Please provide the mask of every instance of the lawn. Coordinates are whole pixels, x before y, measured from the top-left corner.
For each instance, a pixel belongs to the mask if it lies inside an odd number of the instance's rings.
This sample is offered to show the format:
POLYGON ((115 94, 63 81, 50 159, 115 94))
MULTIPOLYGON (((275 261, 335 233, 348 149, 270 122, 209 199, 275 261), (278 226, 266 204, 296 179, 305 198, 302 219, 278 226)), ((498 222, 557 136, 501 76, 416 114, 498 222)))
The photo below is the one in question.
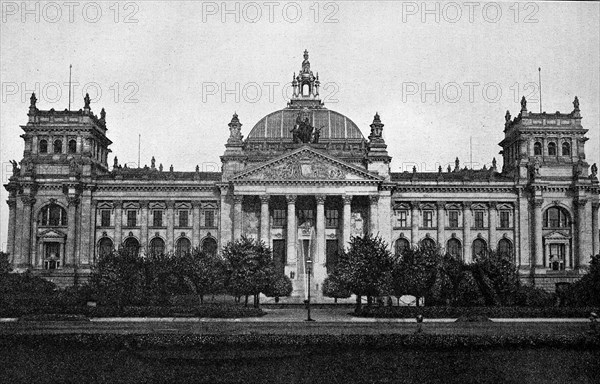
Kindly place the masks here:
POLYGON ((586 349, 543 347, 470 349, 460 348, 441 350, 402 348, 384 349, 355 346, 332 347, 314 346, 276 346, 270 347, 236 346, 201 348, 177 347, 128 350, 122 347, 110 348, 90 348, 83 346, 37 345, 31 344, 0 348, 0 357, 5 363, 0 366, 0 376, 3 382, 17 383, 24 382, 112 382, 208 382, 333 383, 368 382, 471 383, 597 383, 600 370, 600 349, 586 349))

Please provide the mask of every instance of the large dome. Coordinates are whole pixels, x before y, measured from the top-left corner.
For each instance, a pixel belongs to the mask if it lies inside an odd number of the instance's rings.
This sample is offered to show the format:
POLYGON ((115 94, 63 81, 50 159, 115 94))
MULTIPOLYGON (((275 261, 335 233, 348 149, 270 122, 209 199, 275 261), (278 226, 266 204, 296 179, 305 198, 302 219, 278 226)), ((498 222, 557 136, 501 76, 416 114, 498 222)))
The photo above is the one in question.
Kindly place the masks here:
POLYGON ((361 142, 365 140, 363 134, 354 122, 347 117, 337 112, 323 108, 305 109, 287 108, 269 114, 258 121, 249 133, 246 140, 249 142, 258 142, 271 141, 274 139, 291 142, 293 139, 293 135, 291 131, 294 127, 299 113, 303 116, 308 116, 310 124, 316 128, 321 128, 319 142, 321 143, 336 142, 361 142))

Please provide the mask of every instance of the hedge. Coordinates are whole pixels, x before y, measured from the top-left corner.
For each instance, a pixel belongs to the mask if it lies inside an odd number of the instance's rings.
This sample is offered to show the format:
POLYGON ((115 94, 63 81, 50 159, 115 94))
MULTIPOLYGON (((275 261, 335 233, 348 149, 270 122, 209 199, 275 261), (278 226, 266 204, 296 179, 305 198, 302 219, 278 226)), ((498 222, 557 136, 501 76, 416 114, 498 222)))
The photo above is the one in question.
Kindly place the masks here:
POLYGON ((407 306, 405 307, 363 307, 361 311, 357 313, 353 311, 352 315, 360 317, 381 318, 414 318, 420 314, 427 318, 451 318, 470 317, 505 318, 588 318, 591 312, 598 312, 600 308, 592 307, 444 307, 417 307, 407 306))
POLYGON ((88 317, 190 317, 213 318, 232 318, 259 317, 265 314, 261 309, 249 308, 238 305, 205 304, 197 307, 188 307, 168 306, 164 307, 156 306, 132 307, 125 307, 121 310, 116 307, 109 307, 99 306, 95 307, 81 306, 64 306, 60 307, 54 306, 44 307, 24 306, 4 307, 0 308, 0 317, 20 317, 25 316, 30 319, 35 320, 42 320, 47 319, 43 315, 82 315, 88 317))
POLYGON ((233 335, 173 334, 47 334, 43 335, 25 334, 0 335, 1 344, 6 347, 27 345, 33 347, 44 345, 59 345, 63 347, 106 349, 141 349, 178 347, 200 349, 221 349, 225 347, 268 348, 279 346, 287 346, 300 347, 309 346, 338 348, 348 348, 399 349, 408 348, 432 350, 466 348, 471 349, 482 348, 525 348, 548 347, 587 349, 600 349, 600 337, 598 333, 585 332, 580 334, 572 335, 546 334, 504 335, 483 335, 399 334, 364 335, 353 334, 331 335, 324 334, 298 335, 253 334, 233 335))

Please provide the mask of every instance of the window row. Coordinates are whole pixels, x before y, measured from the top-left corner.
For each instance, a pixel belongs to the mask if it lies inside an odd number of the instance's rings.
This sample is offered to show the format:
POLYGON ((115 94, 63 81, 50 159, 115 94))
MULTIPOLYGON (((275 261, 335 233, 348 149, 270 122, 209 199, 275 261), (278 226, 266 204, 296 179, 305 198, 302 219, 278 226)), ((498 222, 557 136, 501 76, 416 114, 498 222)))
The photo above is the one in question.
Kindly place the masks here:
MULTIPOLYGON (((206 227, 213 228, 217 227, 216 218, 216 210, 202 210, 200 223, 202 227, 206 227)), ((153 210, 150 210, 150 226, 155 227, 161 227, 166 226, 165 211, 161 209, 157 209, 153 210)), ((175 222, 177 227, 191 227, 191 214, 189 210, 175 210, 175 222)), ((100 209, 99 212, 100 227, 108 227, 113 226, 113 214, 111 209, 100 209)), ((125 210, 126 220, 126 227, 134 227, 138 226, 138 220, 139 210, 125 210)))
MULTIPOLYGON (((325 224, 327 228, 339 228, 341 216, 339 209, 331 209, 327 208, 325 211, 325 224)), ((287 209, 276 209, 278 208, 272 210, 272 227, 285 227, 287 223, 287 209)), ((298 226, 307 223, 311 225, 315 224, 314 210, 310 209, 299 209, 297 213, 298 217, 298 226)))
MULTIPOLYGON (((63 153, 63 140, 57 139, 52 142, 52 153, 59 154, 63 153)), ((45 154, 49 153, 49 143, 46 139, 41 139, 38 144, 38 152, 41 154, 45 154)), ((72 139, 67 141, 67 148, 68 152, 66 153, 72 154, 77 153, 77 143, 75 139, 72 139)))
MULTIPOLYGON (((156 237, 151 239, 148 245, 148 255, 163 255, 166 251, 165 241, 160 237, 156 237)), ((123 242, 122 249, 126 254, 138 256, 141 248, 139 241, 133 237, 129 237, 123 242)), ((190 239, 183 237, 178 239, 175 246, 175 255, 182 256, 191 252, 192 250, 192 245, 190 239)), ((98 244, 98 253, 101 257, 112 253, 115 249, 113 241, 109 238, 105 237, 100 240, 98 244)), ((207 237, 202 241, 200 250, 208 254, 216 255, 218 248, 216 240, 211 237, 207 237)))
MULTIPOLYGON (((437 228, 437 223, 436 219, 437 213, 434 209, 429 210, 423 210, 421 214, 419 226, 425 228, 437 228)), ((474 210, 472 217, 472 224, 473 228, 483 229, 488 227, 487 211, 483 210, 474 210)), ((463 224, 461 219, 462 213, 460 210, 448 210, 445 225, 450 228, 460 228, 463 224)), ((403 228, 408 228, 412 225, 409 221, 410 211, 401 209, 394 212, 396 220, 396 227, 403 228)), ((512 228, 511 211, 509 210, 500 210, 498 216, 498 228, 505 229, 512 228)))
MULTIPOLYGON (((455 238, 452 238, 447 241, 445 250, 447 254, 457 258, 462 258, 463 253, 463 249, 461 241, 455 238)), ((478 238, 473 241, 471 249, 473 260, 485 254, 488 250, 488 246, 486 241, 478 238)), ((503 238, 497 243, 497 254, 505 256, 511 256, 513 252, 513 247, 511 241, 503 238)), ((410 249, 410 242, 405 238, 399 238, 395 244, 395 253, 397 256, 401 256, 405 250, 410 249)), ((437 243, 432 238, 426 237, 420 242, 419 247, 423 249, 436 249, 437 243)))
MULTIPOLYGON (((547 156, 557 156, 557 144, 554 142, 549 142, 547 145, 547 156)), ((562 156, 571 156, 571 147, 569 142, 563 142, 561 146, 561 152, 562 156)), ((543 146, 539 141, 534 143, 534 156, 543 156, 543 146)))

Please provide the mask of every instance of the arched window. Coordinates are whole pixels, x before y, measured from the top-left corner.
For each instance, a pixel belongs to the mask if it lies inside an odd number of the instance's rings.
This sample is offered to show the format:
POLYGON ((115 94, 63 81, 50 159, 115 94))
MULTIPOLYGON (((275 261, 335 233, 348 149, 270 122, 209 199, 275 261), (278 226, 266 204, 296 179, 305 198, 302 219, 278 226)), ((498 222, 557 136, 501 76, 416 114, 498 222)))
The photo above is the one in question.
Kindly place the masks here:
POLYGON ((399 238, 396 242, 395 252, 396 256, 401 256, 404 251, 410 248, 410 245, 407 239, 403 238, 399 238))
POLYGON ((212 255, 216 255, 217 251, 217 244, 215 239, 210 237, 203 240, 201 248, 204 253, 212 255))
POLYGON ((563 142, 562 147, 562 156, 569 156, 571 155, 570 144, 567 142, 563 142))
POLYGON ((77 144, 76 140, 72 139, 73 140, 69 140, 68 145, 68 149, 69 153, 73 154, 76 153, 77 149, 77 144))
POLYGON ((46 154, 48 151, 48 144, 47 140, 40 140, 39 145, 39 153, 44 154, 46 154))
POLYGON ((108 238, 102 238, 99 243, 98 252, 99 256, 106 256, 112 253, 113 249, 113 241, 108 238))
POLYGON ((184 237, 182 237, 177 241, 176 248, 176 255, 179 256, 183 256, 187 254, 191 251, 191 244, 190 240, 184 237))
POLYGON ((60 206, 56 204, 52 203, 42 208, 41 213, 40 211, 39 225, 44 226, 67 226, 67 215, 65 210, 60 206))
POLYGON ((497 253, 501 256, 508 256, 512 255, 512 246, 511 242, 507 239, 501 239, 498 243, 497 253))
POLYGON ((461 258, 462 253, 462 249, 461 242, 457 239, 453 238, 447 241, 447 253, 451 255, 453 257, 457 259, 461 258))
POLYGON ((537 156, 541 156, 542 154, 542 146, 540 142, 535 142, 534 145, 534 155, 537 156))
POLYGON ((156 237, 151 240, 150 245, 150 254, 153 255, 160 255, 164 254, 165 248, 165 243, 161 238, 157 237, 156 237))
POLYGON ((59 154, 62 153, 62 141, 60 140, 55 140, 53 144, 53 151, 55 154, 59 154))
POLYGON ((124 245, 124 251, 127 255, 134 256, 138 256, 140 247, 139 243, 136 238, 130 237, 125 240, 124 245))
POLYGON ((546 210, 544 214, 544 219, 543 224, 544 228, 565 228, 569 226, 569 216, 567 211, 560 207, 551 207, 546 210))
POLYGON ((436 248, 436 244, 434 240, 430 238, 427 237, 421 241, 421 248, 424 249, 434 249, 436 248))
POLYGON ((472 252, 473 260, 475 260, 480 257, 484 255, 487 249, 487 246, 485 241, 481 239, 476 239, 473 241, 472 248, 472 252))
POLYGON ((551 156, 556 156, 556 144, 554 142, 550 142, 548 145, 548 155, 551 156))

